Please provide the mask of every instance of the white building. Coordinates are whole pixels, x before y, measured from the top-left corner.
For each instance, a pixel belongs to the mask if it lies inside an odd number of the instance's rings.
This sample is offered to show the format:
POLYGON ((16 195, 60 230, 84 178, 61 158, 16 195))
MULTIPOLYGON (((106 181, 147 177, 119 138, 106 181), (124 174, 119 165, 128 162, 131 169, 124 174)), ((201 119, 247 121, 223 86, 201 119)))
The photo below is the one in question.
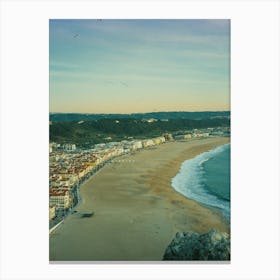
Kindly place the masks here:
POLYGON ((49 220, 51 220, 55 217, 56 213, 55 210, 55 206, 49 206, 49 220))
POLYGON ((142 143, 142 144, 144 148, 147 147, 155 145, 154 141, 150 139, 145 139, 147 140, 143 140, 142 143))
POLYGON ((50 193, 49 200, 49 205, 51 206, 55 206, 56 208, 57 209, 62 210, 67 209, 70 207, 71 203, 71 199, 70 194, 68 190, 56 190, 58 191, 53 191, 50 193))
POLYGON ((192 137, 192 135, 190 134, 185 134, 184 137, 184 139, 191 139, 192 137))
POLYGON ((165 138, 163 137, 157 137, 152 139, 155 145, 156 144, 157 145, 162 143, 165 142, 165 138))
POLYGON ((134 143, 133 141, 132 148, 134 150, 141 149, 143 147, 142 142, 143 141, 135 141, 134 143))
POLYGON ((74 144, 64 144, 63 146, 64 150, 67 150, 72 151, 76 150, 76 145, 74 144))

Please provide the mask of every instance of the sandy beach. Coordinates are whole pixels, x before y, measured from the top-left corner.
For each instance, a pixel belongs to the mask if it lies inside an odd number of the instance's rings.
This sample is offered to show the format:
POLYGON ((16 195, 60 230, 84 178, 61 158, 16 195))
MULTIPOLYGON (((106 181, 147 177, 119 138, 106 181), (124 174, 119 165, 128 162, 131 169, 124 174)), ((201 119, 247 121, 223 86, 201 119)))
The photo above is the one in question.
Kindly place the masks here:
POLYGON ((160 261, 168 244, 178 231, 192 231, 203 233, 213 229, 229 232, 228 227, 220 215, 213 211, 177 193, 171 186, 171 180, 178 172, 183 161, 218 146, 229 142, 229 138, 221 137, 217 137, 185 142, 170 142, 115 159, 113 163, 107 165, 85 183, 81 188, 82 203, 76 208, 77 212, 69 215, 63 223, 50 236, 50 261, 151 261, 160 261), (81 218, 81 213, 94 211, 94 216, 89 218, 81 218))

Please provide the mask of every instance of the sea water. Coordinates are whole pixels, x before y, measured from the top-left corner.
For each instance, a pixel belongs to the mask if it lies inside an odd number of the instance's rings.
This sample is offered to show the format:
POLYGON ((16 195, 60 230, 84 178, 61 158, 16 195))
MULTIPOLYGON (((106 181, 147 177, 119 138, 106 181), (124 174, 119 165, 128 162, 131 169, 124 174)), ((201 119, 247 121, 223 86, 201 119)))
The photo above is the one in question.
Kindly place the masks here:
POLYGON ((189 198, 211 207, 218 209, 223 215, 228 223, 230 223, 230 144, 225 144, 209 151, 203 153, 189 160, 187 160, 182 164, 179 172, 172 180, 172 186, 176 191, 189 198))

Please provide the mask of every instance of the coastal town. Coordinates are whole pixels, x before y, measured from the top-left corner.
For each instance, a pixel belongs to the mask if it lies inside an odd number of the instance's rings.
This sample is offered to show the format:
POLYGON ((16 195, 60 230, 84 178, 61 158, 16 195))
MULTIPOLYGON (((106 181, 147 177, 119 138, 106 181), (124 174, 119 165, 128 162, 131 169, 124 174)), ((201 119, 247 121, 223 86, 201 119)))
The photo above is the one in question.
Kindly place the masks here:
POLYGON ((139 140, 125 140, 118 142, 111 142, 95 144, 91 149, 82 149, 73 143, 60 144, 54 142, 50 142, 49 147, 49 225, 50 229, 54 227, 64 219, 69 214, 73 213, 75 206, 80 202, 79 191, 79 187, 88 179, 102 168, 105 164, 112 163, 120 156, 131 153, 150 148, 154 146, 163 144, 170 141, 188 141, 194 139, 218 136, 229 136, 229 128, 225 127, 219 127, 217 128, 209 128, 201 130, 195 129, 184 134, 173 134, 167 133, 162 136, 149 139, 139 140))

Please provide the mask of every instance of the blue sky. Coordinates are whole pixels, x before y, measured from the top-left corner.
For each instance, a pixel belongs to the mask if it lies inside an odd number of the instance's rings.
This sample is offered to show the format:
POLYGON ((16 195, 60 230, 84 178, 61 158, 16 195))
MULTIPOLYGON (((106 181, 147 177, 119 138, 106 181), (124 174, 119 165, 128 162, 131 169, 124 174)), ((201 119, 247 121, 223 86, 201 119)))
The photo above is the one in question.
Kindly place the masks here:
POLYGON ((154 111, 193 111, 216 110, 230 110, 230 20, 98 20, 94 20, 50 20, 50 39, 49 43, 50 75, 50 112, 113 113, 149 112, 154 111))

